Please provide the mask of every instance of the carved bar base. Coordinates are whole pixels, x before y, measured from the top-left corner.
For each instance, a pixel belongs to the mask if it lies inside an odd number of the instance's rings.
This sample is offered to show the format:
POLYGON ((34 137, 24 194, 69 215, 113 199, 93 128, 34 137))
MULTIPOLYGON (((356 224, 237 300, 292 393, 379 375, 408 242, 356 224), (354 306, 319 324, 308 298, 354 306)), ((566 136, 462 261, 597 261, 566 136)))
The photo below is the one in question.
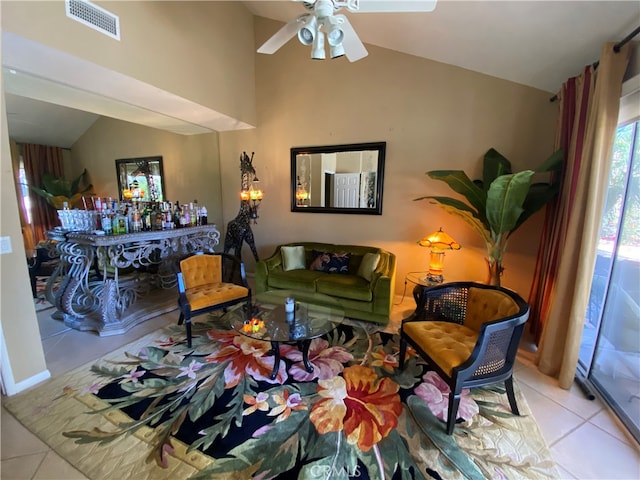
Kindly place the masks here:
POLYGON ((55 231, 49 232, 49 239, 55 242, 61 260, 55 273, 49 280, 46 293, 49 301, 57 307, 53 318, 64 321, 65 325, 81 331, 95 331, 101 336, 123 334, 136 325, 156 316, 175 310, 177 306, 176 274, 179 267, 179 260, 192 253, 199 251, 213 251, 219 240, 219 233, 215 225, 208 225, 181 229, 146 232, 113 236, 95 235, 86 233, 55 231), (50 287, 57 279, 60 283, 55 291, 50 287))

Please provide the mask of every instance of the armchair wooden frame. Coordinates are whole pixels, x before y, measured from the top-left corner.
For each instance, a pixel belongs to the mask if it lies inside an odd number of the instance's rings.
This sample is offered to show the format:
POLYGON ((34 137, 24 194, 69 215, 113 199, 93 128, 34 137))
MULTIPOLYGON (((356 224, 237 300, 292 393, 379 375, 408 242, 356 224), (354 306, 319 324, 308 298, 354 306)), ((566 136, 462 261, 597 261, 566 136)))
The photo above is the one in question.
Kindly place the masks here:
MULTIPOLYGON (((411 345, 418 353, 441 377, 450 387, 446 428, 447 434, 452 434, 456 420, 462 389, 476 387, 499 382, 504 382, 511 410, 515 415, 519 415, 513 385, 512 373, 519 342, 529 315, 529 306, 518 294, 505 288, 470 282, 455 282, 434 287, 423 287, 416 310, 411 316, 403 320, 400 333, 400 369, 404 368, 404 362, 407 344, 411 345), (502 318, 492 318, 480 323, 477 338, 469 356, 451 368, 439 364, 432 357, 438 355, 438 342, 423 338, 413 338, 419 336, 416 332, 426 333, 444 322, 450 322, 460 325, 463 329, 467 315, 467 307, 470 293, 475 290, 472 295, 482 295, 483 290, 493 290, 500 293, 498 297, 508 297, 509 313, 502 318), (408 328, 414 333, 407 332, 407 326, 415 322, 439 322, 421 326, 425 329, 408 328)), ((449 325, 448 328, 455 332, 456 328, 449 325)), ((471 331, 467 327, 466 334, 471 331)))
POLYGON ((178 304, 180 312, 178 325, 185 323, 188 347, 192 347, 192 330, 191 319, 198 315, 221 309, 225 311, 228 307, 243 302, 251 302, 251 291, 246 280, 244 263, 234 255, 223 253, 197 253, 180 261, 180 270, 177 274, 177 280, 179 293, 178 304), (203 270, 201 266, 195 266, 201 269, 197 279, 190 284, 189 278, 194 276, 187 271, 194 268, 195 263, 199 262, 198 257, 204 256, 218 256, 220 260, 219 265, 222 272, 215 272, 207 268, 203 270))

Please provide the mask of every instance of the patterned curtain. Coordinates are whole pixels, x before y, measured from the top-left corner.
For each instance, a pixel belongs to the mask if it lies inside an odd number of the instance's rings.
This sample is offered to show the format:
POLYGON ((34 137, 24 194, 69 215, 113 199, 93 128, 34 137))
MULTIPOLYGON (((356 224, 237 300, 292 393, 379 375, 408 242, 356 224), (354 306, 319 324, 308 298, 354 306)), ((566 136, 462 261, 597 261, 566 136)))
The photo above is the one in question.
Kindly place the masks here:
POLYGON ((556 144, 566 152, 561 192, 555 204, 550 206, 529 300, 531 305, 531 320, 540 346, 537 358, 539 369, 544 373, 558 378, 560 387, 569 389, 574 379, 595 261, 600 222, 608 180, 614 135, 616 130, 622 82, 629 56, 629 45, 623 46, 619 53, 613 53, 613 42, 603 45, 597 75, 590 65, 581 75, 566 82, 559 96, 560 109, 556 144))
MULTIPOLYGON (((63 177, 63 160, 62 149, 58 147, 29 144, 22 144, 22 153, 27 183, 33 186, 42 187, 42 178, 44 173, 48 172, 57 177, 63 177)), ((31 213, 33 234, 36 244, 46 239, 46 232, 59 224, 57 212, 55 208, 47 203, 45 199, 34 192, 30 190, 29 197, 31 204, 31 213)))

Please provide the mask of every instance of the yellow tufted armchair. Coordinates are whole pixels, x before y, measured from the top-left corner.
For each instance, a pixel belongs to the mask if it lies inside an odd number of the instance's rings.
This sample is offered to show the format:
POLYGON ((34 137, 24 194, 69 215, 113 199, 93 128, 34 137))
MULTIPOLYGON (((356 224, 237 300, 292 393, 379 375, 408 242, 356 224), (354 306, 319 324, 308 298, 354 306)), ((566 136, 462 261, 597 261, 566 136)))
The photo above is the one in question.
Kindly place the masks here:
POLYGON ((180 310, 179 325, 184 322, 186 327, 188 347, 192 347, 191 317, 219 309, 225 309, 230 306, 244 301, 251 302, 251 292, 246 281, 244 265, 238 258, 232 255, 223 253, 197 253, 180 261, 180 270, 177 274, 179 293, 178 305, 180 310))
POLYGON ((412 315, 402 321, 400 347, 400 368, 404 367, 407 344, 411 345, 450 387, 446 432, 452 434, 456 420, 461 391, 466 388, 481 386, 504 381, 512 413, 519 415, 514 392, 512 373, 518 346, 530 308, 519 295, 505 288, 468 282, 456 282, 433 287, 423 287, 416 310, 412 315))

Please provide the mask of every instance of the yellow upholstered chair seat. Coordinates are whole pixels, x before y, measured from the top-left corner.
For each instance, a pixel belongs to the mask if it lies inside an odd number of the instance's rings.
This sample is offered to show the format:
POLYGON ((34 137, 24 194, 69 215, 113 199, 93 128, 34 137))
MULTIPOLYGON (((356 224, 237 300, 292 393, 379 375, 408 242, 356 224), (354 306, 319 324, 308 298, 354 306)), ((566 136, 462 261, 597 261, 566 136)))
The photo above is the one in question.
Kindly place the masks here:
POLYGON ((404 330, 432 360, 450 375, 455 367, 459 366, 469 358, 476 344, 478 337, 478 332, 459 324, 439 321, 415 322, 406 324, 404 330))
POLYGON ((206 307, 217 304, 221 304, 235 299, 247 297, 249 290, 245 287, 227 283, 204 284, 185 291, 188 300, 192 310, 199 310, 206 307))

